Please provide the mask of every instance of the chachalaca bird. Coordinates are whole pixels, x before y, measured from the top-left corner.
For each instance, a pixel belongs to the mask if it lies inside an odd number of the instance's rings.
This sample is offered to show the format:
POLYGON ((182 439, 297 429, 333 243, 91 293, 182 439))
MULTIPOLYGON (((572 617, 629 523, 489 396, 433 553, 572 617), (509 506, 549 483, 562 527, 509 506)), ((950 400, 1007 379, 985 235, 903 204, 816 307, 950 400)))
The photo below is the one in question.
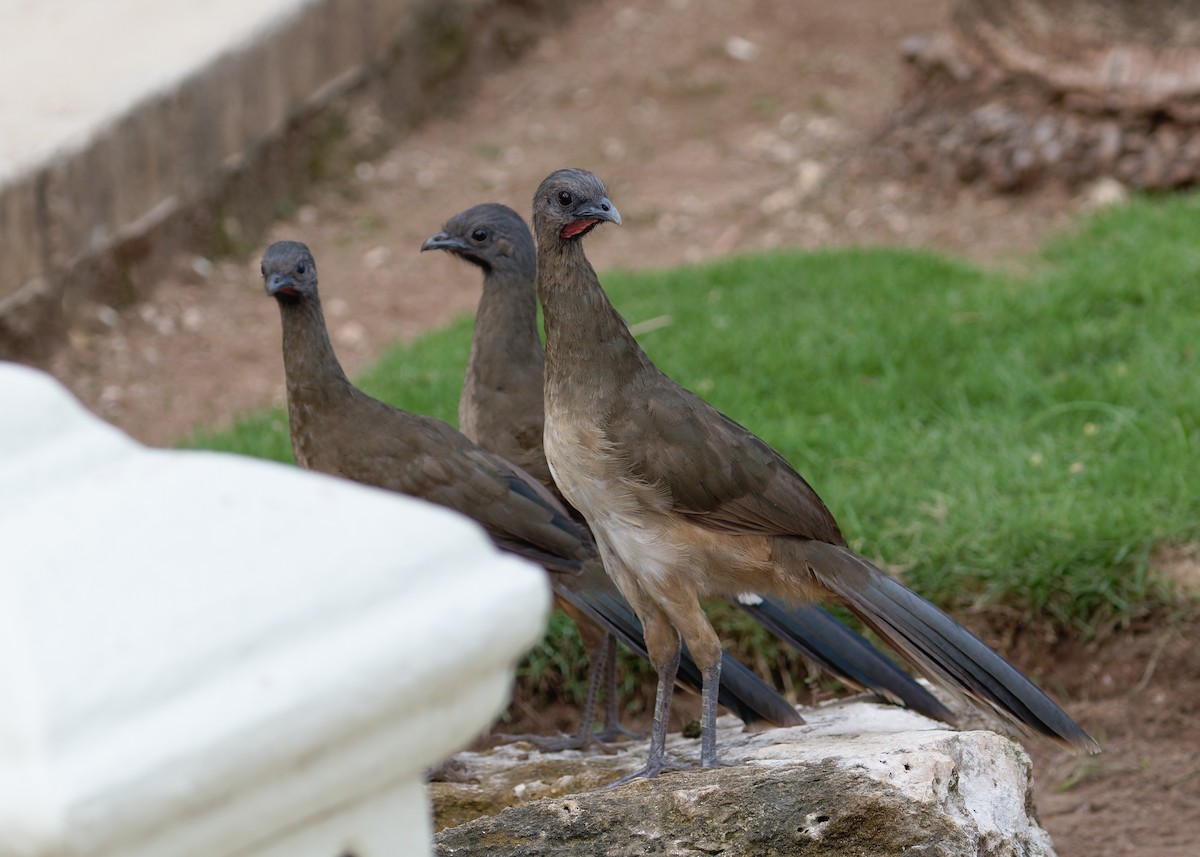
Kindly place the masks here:
POLYGON ((264 254, 261 268, 267 293, 277 300, 281 317, 290 432, 294 456, 301 467, 416 496, 454 509, 479 521, 499 547, 541 563, 550 571, 580 572, 585 561, 595 558, 589 536, 540 482, 507 461, 478 447, 443 421, 397 409, 362 393, 345 376, 329 340, 318 292, 316 263, 305 244, 284 240, 271 245, 264 254))
MULTIPOLYGON (((453 509, 478 521, 499 547, 541 563, 547 570, 573 572, 584 578, 606 579, 590 534, 540 481, 504 458, 482 448, 441 420, 407 412, 372 398, 354 387, 344 374, 330 343, 319 296, 316 264, 306 245, 285 240, 271 245, 263 256, 261 268, 266 292, 276 299, 281 315, 290 433, 294 455, 299 466, 418 497, 453 509)), ((761 678, 737 664, 721 691, 721 702, 749 723, 761 720, 781 726, 802 722, 794 708, 761 678)), ((631 619, 603 598, 603 586, 592 586, 573 600, 575 606, 619 632, 631 619)), ((551 584, 558 590, 565 575, 551 574, 551 584)), ((699 671, 694 669, 694 686, 700 688, 699 671)))
POLYGON ((591 526, 607 569, 642 621, 649 653, 660 677, 648 765, 637 775, 650 776, 675 766, 665 755, 665 730, 681 635, 703 673, 701 766, 716 765, 714 689, 719 683, 721 643, 700 606, 699 597, 759 590, 795 603, 830 599, 843 603, 915 667, 954 694, 971 698, 1027 734, 1043 734, 1077 750, 1096 752, 1099 746, 1056 704, 1010 664, 946 614, 849 549, 834 518, 811 486, 770 446, 662 373, 642 350, 605 294, 580 240, 600 223, 622 221, 600 178, 582 169, 555 171, 540 184, 532 203, 537 249, 537 284, 546 326, 545 451, 556 483, 591 526))
MULTIPOLYGON (((557 495, 543 449, 543 350, 537 328, 536 251, 532 234, 519 214, 505 205, 479 204, 448 219, 442 230, 426 239, 420 250, 445 250, 479 267, 483 273, 483 289, 476 316, 467 373, 459 403, 459 422, 462 432, 479 445, 514 462, 543 481, 557 495)), ((819 606, 806 604, 793 607, 771 597, 761 598, 750 592, 736 601, 759 622, 848 685, 863 687, 934 718, 950 721, 953 716, 939 701, 861 637, 819 606)), ((605 665, 606 732, 616 731, 614 653, 614 640, 560 599, 560 605, 576 621, 595 676, 601 662, 605 665)), ((578 591, 601 589, 606 597, 622 603, 622 611, 631 612, 608 576, 585 575, 559 584, 578 591)))

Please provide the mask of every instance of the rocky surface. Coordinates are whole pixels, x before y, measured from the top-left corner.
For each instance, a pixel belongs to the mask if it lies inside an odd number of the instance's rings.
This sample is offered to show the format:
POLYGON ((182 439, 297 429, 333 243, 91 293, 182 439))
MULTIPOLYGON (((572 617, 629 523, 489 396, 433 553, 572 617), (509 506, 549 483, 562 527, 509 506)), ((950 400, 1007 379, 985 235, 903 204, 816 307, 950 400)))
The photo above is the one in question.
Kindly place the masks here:
MULTIPOLYGON (((954 732, 911 712, 859 698, 803 710, 805 726, 746 735, 732 716, 721 718, 718 745, 725 768, 674 773, 609 789, 602 787, 641 766, 647 750, 644 742, 630 743, 610 754, 577 752, 543 754, 522 743, 456 755, 430 782, 438 855, 635 855, 650 854, 695 855, 826 854, 1053 855, 1050 839, 1034 817, 1031 765, 1023 749, 1008 739, 989 731, 954 732)), ((699 742, 676 735, 669 740, 669 753, 680 762, 695 763, 699 742)))

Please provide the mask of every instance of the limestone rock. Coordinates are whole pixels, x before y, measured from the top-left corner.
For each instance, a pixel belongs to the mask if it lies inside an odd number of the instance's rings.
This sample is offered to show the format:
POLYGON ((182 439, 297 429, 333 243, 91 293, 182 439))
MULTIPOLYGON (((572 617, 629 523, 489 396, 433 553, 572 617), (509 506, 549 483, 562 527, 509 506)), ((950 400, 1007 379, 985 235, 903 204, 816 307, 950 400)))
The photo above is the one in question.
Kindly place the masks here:
MULTIPOLYGON (((752 734, 741 733, 739 720, 721 717, 718 747, 726 768, 675 773, 607 790, 596 790, 643 764, 646 742, 627 744, 611 755, 570 751, 544 755, 521 743, 455 756, 430 788, 434 807, 437 855, 556 857, 560 855, 721 855, 725 857, 760 855, 904 854, 1041 857, 1054 854, 1050 839, 1034 818, 1031 767, 1025 751, 1008 739, 988 731, 955 732, 911 712, 859 698, 802 710, 807 725, 752 734)), ((677 761, 696 762, 699 742, 673 735, 667 749, 677 761)))

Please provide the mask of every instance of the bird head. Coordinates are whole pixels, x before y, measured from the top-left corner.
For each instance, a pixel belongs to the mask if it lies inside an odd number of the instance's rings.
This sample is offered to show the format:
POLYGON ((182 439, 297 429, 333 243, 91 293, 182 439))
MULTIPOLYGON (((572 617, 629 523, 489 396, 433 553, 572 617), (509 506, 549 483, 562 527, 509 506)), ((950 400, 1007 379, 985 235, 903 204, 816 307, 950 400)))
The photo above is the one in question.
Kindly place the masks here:
POLYGON ((475 206, 456 215, 445 223, 443 230, 427 238, 420 247, 421 251, 438 249, 447 251, 482 268, 485 272, 506 271, 520 274, 532 281, 536 270, 536 257, 532 235, 522 218, 512 209, 501 204, 489 203, 475 206))
POLYGON ((563 241, 577 240, 604 221, 621 225, 621 217, 617 209, 609 199, 603 182, 594 174, 584 169, 561 169, 548 176, 540 185, 533 199, 533 216, 534 226, 540 240, 546 240, 552 234, 563 241))
POLYGON ((280 241, 269 245, 261 260, 261 270, 267 294, 279 300, 298 301, 307 298, 315 298, 317 291, 317 271, 314 259, 307 246, 302 243, 293 241, 280 241))

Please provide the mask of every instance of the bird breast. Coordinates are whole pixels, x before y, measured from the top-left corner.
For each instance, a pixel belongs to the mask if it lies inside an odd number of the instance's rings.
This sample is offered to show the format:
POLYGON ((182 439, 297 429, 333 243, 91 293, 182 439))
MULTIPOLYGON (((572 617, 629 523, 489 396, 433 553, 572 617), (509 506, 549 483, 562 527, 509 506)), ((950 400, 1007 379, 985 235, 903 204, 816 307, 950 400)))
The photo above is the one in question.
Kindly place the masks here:
POLYGON ((675 539, 669 521, 669 502, 659 490, 622 472, 622 458, 598 428, 571 421, 555 420, 547 418, 544 435, 545 452, 554 479, 566 499, 582 514, 600 541, 640 576, 665 581, 687 549, 675 539))
POLYGON ((749 590, 762 590, 794 597, 793 582, 784 579, 772 558, 771 539, 763 535, 738 535, 709 529, 674 512, 667 489, 639 480, 629 472, 623 455, 595 426, 568 419, 554 419, 548 412, 544 437, 545 450, 554 480, 567 500, 583 514, 602 548, 610 574, 619 579, 623 572, 638 578, 642 586, 653 592, 684 581, 696 594, 733 595, 749 590), (616 557, 626 569, 612 569, 607 557, 616 557))

